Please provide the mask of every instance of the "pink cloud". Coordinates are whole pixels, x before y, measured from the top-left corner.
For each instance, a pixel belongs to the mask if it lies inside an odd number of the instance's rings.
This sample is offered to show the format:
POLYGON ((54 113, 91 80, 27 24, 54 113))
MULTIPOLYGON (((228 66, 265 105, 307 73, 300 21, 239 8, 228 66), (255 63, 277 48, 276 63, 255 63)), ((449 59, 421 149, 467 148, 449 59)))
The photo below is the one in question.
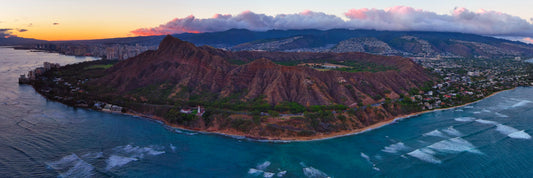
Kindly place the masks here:
POLYGON ((263 31, 275 29, 285 30, 290 29, 315 29, 324 30, 337 28, 358 29, 367 29, 401 31, 434 31, 459 32, 486 35, 527 36, 533 37, 533 23, 525 19, 500 12, 484 10, 472 11, 465 8, 456 8, 449 14, 438 14, 434 12, 417 9, 406 6, 394 6, 394 7, 383 9, 370 9, 366 8, 358 9, 351 9, 343 15, 349 20, 344 20, 340 17, 324 13, 307 10, 299 13, 274 15, 258 14, 248 10, 236 15, 228 15, 216 14, 211 18, 197 18, 193 15, 183 18, 176 18, 166 23, 156 27, 142 28, 131 31, 132 35, 157 35, 181 33, 191 33, 224 31, 234 28, 247 29, 255 31, 263 31))
POLYGON ((533 38, 529 37, 525 37, 527 38, 523 38, 523 41, 533 44, 533 38))

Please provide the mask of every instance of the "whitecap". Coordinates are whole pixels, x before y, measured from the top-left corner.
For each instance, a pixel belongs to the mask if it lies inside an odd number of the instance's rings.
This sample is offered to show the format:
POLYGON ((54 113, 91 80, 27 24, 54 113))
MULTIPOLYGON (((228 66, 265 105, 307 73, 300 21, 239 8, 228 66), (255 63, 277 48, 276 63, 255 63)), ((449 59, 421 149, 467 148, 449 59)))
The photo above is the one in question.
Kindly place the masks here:
POLYGON ((145 154, 151 155, 156 156, 154 155, 159 155, 165 153, 165 151, 159 151, 152 147, 144 147, 136 146, 126 145, 124 146, 120 146, 115 148, 114 150, 118 151, 116 152, 121 152, 129 154, 130 157, 143 158, 145 154))
POLYGON ((517 129, 510 126, 505 125, 501 124, 498 124, 496 128, 497 131, 501 133, 510 137, 510 138, 521 139, 530 139, 531 137, 529 134, 524 131, 525 130, 520 131, 517 129))
POLYGON ((93 159, 95 159, 103 157, 103 152, 95 152, 93 153, 87 153, 81 156, 84 158, 93 159))
POLYGON ((276 173, 268 172, 264 172, 263 177, 268 178, 270 178, 274 176, 275 174, 276 173))
POLYGON ((451 126, 447 128, 442 130, 442 131, 451 136, 462 136, 463 134, 459 131, 454 128, 452 127, 454 126, 451 126))
POLYGON ((55 170, 62 171, 66 170, 66 172, 61 173, 60 172, 59 177, 90 177, 93 173, 94 167, 80 158, 75 154, 73 152, 73 154, 65 156, 61 159, 60 160, 46 163, 48 167, 53 169, 55 170))
POLYGON ((88 163, 80 159, 80 160, 75 163, 73 167, 71 167, 68 171, 59 174, 59 177, 91 177, 93 174, 94 167, 88 163))
POLYGON ((174 153, 176 149, 176 147, 172 144, 170 144, 170 148, 174 153))
POLYGON ((256 176, 264 172, 261 170, 256 169, 254 168, 250 168, 248 172, 248 174, 256 175, 256 176))
POLYGON ((496 125, 500 123, 497 122, 488 120, 480 119, 476 119, 475 121, 479 123, 486 124, 496 125))
POLYGON ((521 139, 531 139, 531 136, 523 130, 522 131, 514 132, 508 135, 510 138, 521 139))
POLYGON ((455 137, 457 138, 453 138, 446 140, 444 140, 440 141, 428 146, 430 148, 441 152, 452 153, 457 153, 466 151, 469 152, 478 154, 482 154, 482 152, 481 152, 475 148, 475 146, 466 140, 463 139, 459 137, 455 137))
POLYGON ((279 177, 283 177, 287 172, 288 171, 281 171, 277 173, 276 176, 279 177))
POLYGON ((409 155, 423 161, 435 164, 440 164, 442 161, 437 158, 433 155, 434 153, 434 152, 430 150, 425 148, 420 148, 422 149, 417 149, 411 152, 407 153, 409 155))
POLYGON ((459 109, 454 110, 457 112, 463 112, 465 110, 459 109))
POLYGON ((262 170, 266 170, 271 164, 271 162, 267 161, 264 162, 256 166, 257 169, 262 170))
POLYGON ((59 160, 57 161, 52 162, 48 162, 46 163, 48 167, 49 167, 56 170, 64 169, 68 167, 73 165, 76 161, 80 160, 80 159, 77 155, 73 153, 73 154, 65 156, 59 160))
POLYGON ((532 103, 532 101, 526 100, 521 100, 521 101, 511 106, 512 107, 514 108, 524 106, 528 104, 528 103, 532 103))
POLYGON ((470 122, 476 120, 476 118, 472 117, 459 117, 454 119, 455 121, 464 122, 470 122))
POLYGON ((381 151, 389 153, 398 153, 400 151, 409 149, 408 145, 407 147, 403 142, 397 142, 399 143, 392 144, 383 148, 381 151))
POLYGON ((476 111, 472 113, 476 114, 480 114, 482 112, 478 111, 476 111))
POLYGON ((499 113, 499 112, 494 113, 499 117, 510 117, 504 114, 499 113))
POLYGON ((107 164, 107 165, 106 169, 108 170, 115 167, 120 167, 126 164, 127 164, 132 161, 136 161, 138 160, 137 158, 127 157, 119 156, 115 155, 111 155, 106 162, 107 164))
POLYGON ((370 161, 370 160, 369 156, 362 152, 361 153, 361 158, 362 156, 365 160, 370 161))
POLYGON ((449 138, 443 134, 443 133, 438 130, 434 130, 423 134, 423 136, 432 136, 436 137, 449 138))
POLYGON ((306 177, 313 178, 325 178, 330 177, 327 174, 315 168, 311 167, 305 167, 307 168, 303 168, 303 172, 306 177))
POLYGON ((381 170, 375 166, 377 165, 371 161, 369 156, 362 152, 361 153, 361 157, 362 157, 371 165, 374 170, 379 171, 381 170))

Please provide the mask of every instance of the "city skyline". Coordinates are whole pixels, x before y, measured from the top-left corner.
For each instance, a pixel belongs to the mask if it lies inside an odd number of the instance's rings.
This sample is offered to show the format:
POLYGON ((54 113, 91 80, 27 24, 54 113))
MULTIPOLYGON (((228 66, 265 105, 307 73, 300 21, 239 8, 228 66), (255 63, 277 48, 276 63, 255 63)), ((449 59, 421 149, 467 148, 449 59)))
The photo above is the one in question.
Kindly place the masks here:
POLYGON ((391 2, 382 0, 369 2, 355 1, 335 1, 331 2, 319 1, 293 1, 289 2, 279 1, 227 1, 223 2, 206 0, 192 2, 188 1, 115 1, 111 2, 101 1, 73 1, 57 0, 49 1, 24 0, 5 2, 0 8, 0 32, 7 36, 15 36, 47 40, 75 40, 108 38, 173 33, 221 31, 231 28, 245 28, 253 30, 318 28, 319 29, 338 28, 394 30, 451 31, 491 35, 518 36, 531 40, 533 25, 532 20, 533 14, 527 10, 533 3, 526 1, 501 2, 497 1, 471 1, 467 2, 455 1, 426 2, 422 1, 399 1, 391 2), (252 21, 242 18, 254 15, 263 21, 259 21, 259 26, 252 24, 258 21, 252 21), (475 16, 478 18, 464 17, 465 14, 475 16), (292 23, 294 19, 302 24, 292 23), (468 27, 473 22, 480 23, 468 27), (368 24, 369 21, 378 23, 368 24), (364 19, 367 15, 372 17, 364 19))

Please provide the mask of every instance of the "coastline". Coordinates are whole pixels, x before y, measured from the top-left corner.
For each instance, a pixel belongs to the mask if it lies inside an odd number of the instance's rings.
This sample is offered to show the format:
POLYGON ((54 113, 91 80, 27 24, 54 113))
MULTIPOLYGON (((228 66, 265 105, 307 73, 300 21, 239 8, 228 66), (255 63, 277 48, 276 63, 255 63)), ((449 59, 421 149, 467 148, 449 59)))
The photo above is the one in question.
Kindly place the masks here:
POLYGON ((305 137, 261 137, 257 138, 233 132, 215 131, 194 130, 185 128, 176 124, 170 123, 164 119, 156 116, 146 115, 141 113, 133 112, 120 113, 123 114, 140 117, 155 121, 171 128, 182 130, 189 132, 194 132, 204 134, 212 134, 224 136, 239 139, 247 139, 252 141, 267 142, 299 142, 316 141, 325 140, 360 134, 392 124, 402 120, 418 116, 424 114, 432 112, 448 110, 466 106, 472 104, 479 102, 485 99, 493 96, 501 92, 515 89, 516 87, 511 88, 495 92, 479 100, 452 107, 429 110, 403 115, 397 116, 388 120, 385 120, 359 129, 336 132, 328 134, 322 134, 305 137))

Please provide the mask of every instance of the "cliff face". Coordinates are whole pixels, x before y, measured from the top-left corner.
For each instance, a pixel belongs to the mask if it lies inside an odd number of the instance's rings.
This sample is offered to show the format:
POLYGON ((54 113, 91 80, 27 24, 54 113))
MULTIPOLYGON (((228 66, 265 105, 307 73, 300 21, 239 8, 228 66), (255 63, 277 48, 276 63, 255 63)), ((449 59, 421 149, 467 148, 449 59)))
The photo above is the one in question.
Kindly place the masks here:
POLYGON ((252 99, 262 96, 270 103, 274 104, 284 101, 296 102, 305 106, 337 104, 351 105, 357 103, 371 104, 380 100, 376 96, 395 98, 412 88, 432 79, 425 70, 408 59, 399 57, 380 56, 361 53, 296 53, 274 52, 230 52, 208 47, 197 47, 192 44, 167 35, 161 43, 158 50, 145 52, 140 55, 121 62, 115 65, 106 72, 105 76, 94 81, 94 85, 111 87, 121 94, 126 96, 139 89, 151 85, 158 85, 165 84, 170 91, 166 97, 181 100, 188 100, 190 96, 206 94, 214 95, 215 99, 221 99, 239 93, 242 100, 252 99), (285 66, 277 64, 271 61, 306 61, 315 59, 325 59, 338 61, 371 63, 397 69, 372 73, 364 72, 319 71, 308 67, 292 66, 285 66), (249 62, 247 64, 239 65, 230 64, 229 60, 237 60, 249 62))

